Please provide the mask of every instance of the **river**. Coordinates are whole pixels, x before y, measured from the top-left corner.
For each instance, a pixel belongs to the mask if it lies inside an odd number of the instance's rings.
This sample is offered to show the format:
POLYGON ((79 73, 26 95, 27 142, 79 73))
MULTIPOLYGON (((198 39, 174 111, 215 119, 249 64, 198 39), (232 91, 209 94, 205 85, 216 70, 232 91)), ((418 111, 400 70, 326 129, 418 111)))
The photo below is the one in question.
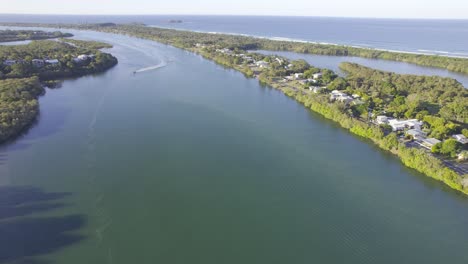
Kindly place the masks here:
POLYGON ((77 38, 106 41, 115 45, 109 51, 119 59, 119 65, 105 73, 66 81, 60 89, 49 90, 40 100, 41 115, 36 125, 16 141, 0 147, 0 262, 43 263, 256 263, 432 263, 436 264, 448 262, 463 264, 468 262, 468 198, 404 166, 396 158, 313 113, 278 91, 265 87, 235 71, 226 69, 191 53, 145 40, 102 33, 71 31, 77 38))

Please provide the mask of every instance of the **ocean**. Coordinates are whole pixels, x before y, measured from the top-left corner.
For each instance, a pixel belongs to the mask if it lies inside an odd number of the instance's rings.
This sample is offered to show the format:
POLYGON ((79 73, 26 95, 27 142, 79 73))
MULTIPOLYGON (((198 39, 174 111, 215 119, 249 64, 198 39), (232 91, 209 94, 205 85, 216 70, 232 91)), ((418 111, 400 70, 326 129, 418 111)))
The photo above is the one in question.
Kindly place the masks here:
POLYGON ((204 16, 182 15, 128 16, 101 16, 27 15, 0 15, 0 22, 29 22, 52 23, 99 23, 103 22, 126 23, 138 22, 151 26, 180 29, 205 32, 239 34, 285 40, 295 40, 347 45, 361 47, 439 55, 450 56, 468 57, 468 20, 422 20, 400 19, 369 19, 347 18, 311 17, 284 17, 262 16, 204 16), (183 23, 170 23, 170 20, 181 20, 183 23))

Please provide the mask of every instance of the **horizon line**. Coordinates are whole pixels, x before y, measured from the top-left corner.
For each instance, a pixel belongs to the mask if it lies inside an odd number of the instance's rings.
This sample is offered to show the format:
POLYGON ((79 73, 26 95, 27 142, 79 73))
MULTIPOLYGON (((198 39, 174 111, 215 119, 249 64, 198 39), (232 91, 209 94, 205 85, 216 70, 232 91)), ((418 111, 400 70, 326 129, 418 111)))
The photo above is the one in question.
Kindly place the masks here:
POLYGON ((139 13, 131 14, 117 14, 119 13, 111 14, 94 13, 92 14, 83 14, 61 13, 63 14, 55 13, 0 13, 0 15, 25 16, 29 15, 46 16, 220 16, 243 17, 292 17, 315 18, 327 18, 358 19, 378 19, 401 20, 468 20, 468 18, 455 18, 433 17, 429 18, 415 17, 370 17, 362 16, 364 17, 352 16, 334 16, 296 15, 277 15, 241 14, 178 14, 138 14, 139 13))

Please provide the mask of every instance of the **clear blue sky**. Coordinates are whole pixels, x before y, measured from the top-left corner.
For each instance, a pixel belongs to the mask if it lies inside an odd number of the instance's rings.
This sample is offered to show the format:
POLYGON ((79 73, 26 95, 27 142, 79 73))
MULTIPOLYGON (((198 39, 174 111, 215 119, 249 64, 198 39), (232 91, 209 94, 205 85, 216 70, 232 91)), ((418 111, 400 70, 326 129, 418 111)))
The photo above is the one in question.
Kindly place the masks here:
POLYGON ((219 14, 242 15, 272 15, 295 16, 326 16, 349 17, 372 17, 395 18, 457 18, 468 19, 468 0, 237 0, 233 1, 209 0, 0 0, 0 13, 41 14, 219 14))

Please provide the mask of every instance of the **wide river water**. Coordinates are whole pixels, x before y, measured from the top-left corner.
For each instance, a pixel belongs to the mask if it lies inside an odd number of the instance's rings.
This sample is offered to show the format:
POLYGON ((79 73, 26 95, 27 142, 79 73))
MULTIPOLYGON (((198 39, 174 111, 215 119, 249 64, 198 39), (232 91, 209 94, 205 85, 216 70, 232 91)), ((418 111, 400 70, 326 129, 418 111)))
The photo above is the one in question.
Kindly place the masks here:
POLYGON ((65 81, 62 88, 50 90, 40 100, 41 114, 37 124, 17 140, 0 148, 0 262, 31 263, 175 263, 228 263, 277 264, 292 263, 386 263, 468 264, 468 198, 404 166, 396 158, 313 113, 278 91, 265 87, 235 71, 225 69, 194 54, 145 40, 101 33, 71 31, 77 38, 100 40, 115 44, 109 51, 120 59, 116 67, 103 74, 65 81))

